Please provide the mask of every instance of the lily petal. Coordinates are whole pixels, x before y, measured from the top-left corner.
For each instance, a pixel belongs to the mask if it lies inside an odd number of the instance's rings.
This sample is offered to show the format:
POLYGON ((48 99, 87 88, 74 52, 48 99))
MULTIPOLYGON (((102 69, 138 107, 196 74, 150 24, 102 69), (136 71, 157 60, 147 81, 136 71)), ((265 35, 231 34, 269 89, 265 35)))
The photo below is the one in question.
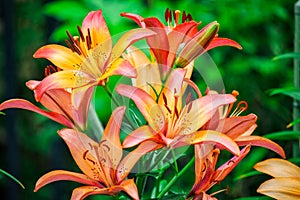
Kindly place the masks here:
POLYGON ((235 155, 240 155, 240 151, 238 145, 229 137, 222 133, 216 131, 208 130, 201 130, 194 133, 188 134, 189 135, 178 136, 178 139, 174 138, 175 141, 173 147, 176 148, 184 145, 191 144, 200 144, 205 143, 217 145, 220 149, 220 147, 226 149, 235 155))
POLYGON ((127 148, 132 147, 144 141, 152 138, 155 137, 155 133, 153 132, 149 126, 145 125, 138 128, 133 131, 124 139, 123 144, 123 148, 127 148))
POLYGON ((60 71, 52 74, 44 78, 36 89, 35 92, 35 97, 38 102, 41 98, 44 93, 48 90, 62 88, 64 89, 78 87, 90 84, 95 84, 96 80, 95 80, 87 74, 83 72, 72 70, 69 70, 65 71, 60 71))
POLYGON ((255 169, 260 172, 268 174, 276 178, 279 177, 296 177, 300 178, 300 168, 294 164, 286 160, 281 159, 277 158, 271 158, 258 163, 254 166, 255 169))
POLYGON ((169 70, 171 66, 167 66, 167 62, 169 50, 169 45, 168 38, 167 34, 165 30, 165 26, 156 18, 152 17, 150 18, 145 18, 144 21, 145 25, 146 23, 146 27, 153 31, 157 33, 157 34, 151 37, 147 38, 147 42, 155 56, 159 65, 161 65, 160 68, 164 71, 162 71, 165 76, 168 70, 169 70))
POLYGON ((109 77, 113 75, 120 75, 132 78, 136 77, 136 71, 134 67, 130 64, 130 62, 122 58, 118 58, 109 66, 108 67, 105 72, 101 77, 101 80, 107 79, 109 77))
POLYGON ((181 134, 179 135, 192 133, 196 131, 200 128, 212 117, 215 112, 221 105, 225 105, 231 103, 232 103, 236 100, 235 97, 229 94, 211 94, 199 98, 191 102, 183 108, 178 120, 174 128, 179 133, 175 135, 181 134))
POLYGON ((216 47, 223 46, 231 46, 236 48, 240 50, 242 49, 242 46, 236 42, 232 40, 227 38, 223 38, 215 37, 209 44, 207 48, 206 47, 206 51, 207 51, 216 47))
POLYGON ((58 132, 58 133, 68 146, 73 158, 78 166, 84 174, 93 179, 97 179, 102 182, 104 182, 102 179, 100 172, 99 173, 99 177, 96 178, 94 177, 95 173, 90 166, 91 161, 92 162, 96 163, 98 162, 96 154, 93 148, 98 146, 98 143, 97 143, 86 135, 86 134, 80 132, 73 129, 63 129, 59 131, 58 132), (89 152, 90 159, 86 160, 86 157, 89 152))
POLYGON ((122 95, 132 99, 135 103, 139 110, 143 115, 148 122, 150 126, 153 130, 157 132, 161 131, 164 127, 165 125, 165 121, 163 112, 160 107, 151 96, 144 91, 138 88, 131 86, 127 85, 119 84, 116 89, 117 92, 122 95))
POLYGON ((236 166, 240 161, 244 159, 246 155, 250 152, 250 145, 249 145, 245 147, 240 151, 240 155, 239 156, 235 156, 224 164, 218 168, 215 172, 213 180, 217 181, 218 182, 222 181, 236 166))
MULTIPOLYGON (((300 178, 296 178, 289 177, 285 178, 276 178, 268 180, 261 184, 257 191, 258 192, 265 195, 278 199, 298 200, 300 197, 300 178)), ((280 168, 277 169, 280 170, 280 168)))
POLYGON ((71 49, 68 48, 61 45, 51 44, 50 45, 46 45, 38 49, 33 56, 35 58, 43 58, 47 59, 55 65, 64 70, 78 70, 81 62, 82 62, 82 60, 78 54, 73 53, 71 49))
POLYGON ((126 180, 119 185, 114 186, 107 188, 100 188, 93 186, 84 186, 74 189, 72 195, 71 200, 81 200, 87 197, 87 196, 99 194, 113 195, 117 194, 121 191, 125 191, 128 195, 132 197, 133 199, 138 200, 139 198, 136 185, 135 184, 132 179, 128 180, 126 180))
POLYGON ((120 16, 128 18, 132 20, 137 23, 140 27, 145 28, 146 28, 146 26, 143 20, 144 20, 144 18, 136 14, 128 13, 124 12, 120 14, 120 16))
POLYGON ((122 160, 118 167, 117 172, 117 179, 120 181, 122 181, 127 177, 131 170, 140 158, 147 153, 151 151, 153 151, 162 147, 164 146, 162 145, 152 141, 144 141, 146 142, 142 142, 137 148, 132 151, 125 157, 122 160))
POLYGON ((34 191, 35 192, 37 192, 39 189, 48 184, 57 181, 63 181, 61 180, 74 181, 83 184, 89 185, 93 185, 94 188, 95 186, 100 188, 103 187, 99 182, 91 180, 90 178, 83 174, 79 173, 72 172, 63 170, 54 170, 40 177, 36 184, 34 191))
POLYGON ((115 61, 115 59, 119 58, 126 49, 135 42, 144 38, 149 38, 147 37, 152 36, 156 33, 148 29, 138 28, 139 29, 134 29, 129 31, 122 35, 122 36, 117 42, 114 46, 112 50, 110 59, 108 64, 109 64, 115 61))
POLYGON ((216 130, 221 132, 234 139, 240 136, 246 132, 248 129, 254 125, 257 119, 257 116, 254 114, 250 114, 246 116, 235 116, 227 118, 224 120, 220 120, 218 127, 216 130))
POLYGON ((111 159, 113 163, 113 167, 116 167, 119 163, 122 157, 122 146, 120 140, 120 131, 122 120, 125 110, 126 107, 122 106, 124 107, 119 107, 114 110, 107 124, 102 136, 100 143, 104 141, 107 146, 108 146, 109 150, 108 154, 111 159))
POLYGON ((91 45, 99 45, 103 47, 101 48, 106 50, 105 51, 101 51, 102 57, 101 56, 102 63, 105 63, 108 58, 111 51, 112 46, 112 42, 110 33, 105 20, 102 14, 102 10, 98 10, 96 11, 92 11, 88 13, 88 14, 83 21, 82 26, 82 30, 85 35, 88 35, 88 30, 90 30, 90 32, 92 43, 91 45))
POLYGON ((285 153, 282 147, 280 146, 276 143, 266 138, 265 138, 258 136, 241 136, 235 139, 235 140, 238 145, 241 146, 249 145, 254 146, 258 146, 266 148, 271 150, 275 152, 281 156, 283 158, 285 158, 285 153))
POLYGON ((59 123, 71 128, 75 127, 74 126, 74 124, 63 116, 57 113, 43 110, 36 106, 30 102, 26 100, 22 99, 10 99, 0 104, 0 111, 11 108, 18 108, 27 110, 35 112, 40 114, 59 123))

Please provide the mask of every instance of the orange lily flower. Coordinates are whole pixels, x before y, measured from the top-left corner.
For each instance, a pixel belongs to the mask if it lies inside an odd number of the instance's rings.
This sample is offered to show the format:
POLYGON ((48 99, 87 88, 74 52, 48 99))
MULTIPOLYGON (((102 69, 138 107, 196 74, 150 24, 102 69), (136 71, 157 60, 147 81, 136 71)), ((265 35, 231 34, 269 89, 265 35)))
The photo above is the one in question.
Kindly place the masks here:
MULTIPOLYGON (((233 103, 221 106, 208 123, 202 129, 216 130, 225 134, 233 140, 240 146, 244 146, 249 145, 254 146, 258 146, 266 148, 272 150, 277 153, 282 157, 285 158, 285 153, 282 147, 276 143, 266 138, 260 136, 252 135, 257 126, 256 122, 257 116, 251 113, 246 116, 240 116, 241 113, 247 109, 248 105, 246 101, 240 101, 232 112, 233 103)), ((236 97, 238 96, 238 92, 233 90, 232 94, 236 97)), ((214 91, 210 91, 207 93, 215 93, 214 91)))
POLYGON ((209 195, 205 193, 212 187, 216 184, 220 183, 236 166, 250 151, 250 146, 247 146, 241 150, 239 156, 235 156, 225 163, 216 169, 216 164, 221 150, 215 148, 210 144, 198 144, 194 146, 195 148, 195 182, 190 192, 187 197, 193 197, 193 199, 202 199, 213 200, 217 199, 213 197, 218 192, 209 195))
POLYGON ((178 67, 184 67, 194 60, 196 58, 205 52, 213 48, 220 46, 232 46, 241 49, 240 45, 234 41, 226 38, 219 38, 217 34, 219 26, 218 22, 213 22, 203 28, 198 32, 197 27, 201 24, 193 21, 192 16, 183 12, 181 25, 179 24, 180 16, 180 11, 178 10, 172 12, 168 8, 165 13, 165 19, 169 26, 166 26, 158 19, 154 17, 144 18, 136 14, 128 13, 121 13, 121 16, 129 18, 136 22, 141 27, 150 29, 157 34, 146 39, 154 55, 161 70, 163 77, 165 77, 167 73, 174 65, 178 67), (178 52, 179 48, 183 43, 183 46, 180 52, 178 52), (172 13, 174 20, 174 25, 172 25, 172 13), (177 59, 175 58, 178 53, 177 59))
POLYGON ((55 181, 66 180, 75 181, 86 185, 74 189, 71 198, 72 200, 83 199, 88 196, 98 194, 115 195, 121 191, 125 192, 134 199, 139 199, 137 188, 133 180, 134 179, 126 179, 131 170, 140 157, 148 152, 157 146, 157 143, 150 142, 146 145, 141 145, 127 155, 122 160, 122 155, 123 151, 120 140, 120 128, 125 109, 125 107, 118 107, 112 114, 110 119, 103 133, 101 141, 99 142, 94 141, 85 134, 73 129, 63 129, 58 132, 59 134, 68 146, 73 157, 78 166, 84 174, 62 170, 54 170, 42 176, 36 183, 35 192, 45 185, 55 181))
POLYGON ((218 107, 222 105, 234 102, 235 100, 234 96, 227 94, 215 94, 204 96, 192 101, 187 100, 186 105, 181 108, 182 100, 182 85, 185 74, 185 70, 181 69, 177 69, 172 71, 159 97, 157 102, 147 93, 141 89, 127 85, 118 84, 116 91, 122 95, 132 99, 135 103, 137 107, 143 115, 148 123, 148 125, 143 125, 132 132, 127 136, 123 142, 123 147, 128 148, 149 140, 165 146, 174 148, 189 144, 194 144, 206 142, 209 143, 214 143, 227 149, 238 156, 239 152, 239 147, 227 136, 219 132, 211 130, 202 130, 198 131, 212 116, 218 107))
POLYGON ((271 197, 277 199, 281 200, 285 199, 292 200, 296 200, 300 199, 300 168, 294 164, 286 160, 276 158, 272 158, 258 163, 253 167, 257 170, 263 173, 265 173, 273 177, 272 179, 268 180, 261 184, 257 190, 260 193, 271 197))
MULTIPOLYGON (((57 122, 70 128, 78 128, 82 130, 86 129, 87 114, 92 93, 92 88, 85 93, 87 94, 81 102, 77 109, 72 105, 71 98, 71 92, 67 90, 63 89, 53 89, 45 91, 44 95, 39 99, 40 103, 49 110, 47 111, 42 109, 36 106, 30 102, 26 100, 22 99, 11 99, 4 102, 0 104, 0 111, 11 108, 18 108, 32 111, 38 113, 51 119, 57 122)), ((26 83, 27 87, 32 90, 33 90, 36 95, 36 89, 42 82, 31 80, 26 83)))
MULTIPOLYGON (((83 21, 81 29, 78 25, 79 37, 74 37, 67 31, 70 41, 66 40, 69 48, 60 45, 52 44, 44 46, 37 50, 34 55, 35 58, 46 58, 62 70, 51 74, 44 79, 36 90, 36 98, 39 100, 46 90, 57 88, 71 88, 74 90, 73 95, 85 96, 85 92, 90 88, 98 85, 102 86, 106 84, 108 78, 113 75, 121 75, 129 77, 135 77, 136 73, 134 69, 128 61, 120 57, 124 50, 129 46, 136 41, 155 34, 154 32, 146 29, 135 29, 127 32, 112 46, 112 39, 101 10, 90 12, 83 21)), ((77 97, 75 97, 73 102, 76 107, 80 104, 77 97)))

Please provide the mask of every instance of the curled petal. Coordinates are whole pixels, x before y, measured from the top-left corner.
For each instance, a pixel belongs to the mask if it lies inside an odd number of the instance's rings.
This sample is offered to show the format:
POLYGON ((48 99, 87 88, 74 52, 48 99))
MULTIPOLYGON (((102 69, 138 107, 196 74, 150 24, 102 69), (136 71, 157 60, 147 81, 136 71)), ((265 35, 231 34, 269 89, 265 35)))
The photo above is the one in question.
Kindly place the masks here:
POLYGON ((235 156, 224 164, 218 168, 215 172, 213 180, 215 180, 219 182, 223 180, 236 166, 240 161, 244 159, 246 155, 250 152, 250 146, 246 146, 240 151, 240 155, 239 156, 235 156))
POLYGON ((43 58, 47 59, 55 65, 62 69, 67 70, 77 70, 82 60, 79 55, 72 52, 72 50, 66 47, 59 45, 53 44, 49 44, 51 45, 46 45, 38 49, 33 56, 35 58, 43 58))
MULTIPOLYGON (((281 177, 282 178, 276 178, 268 180, 261 184, 257 191, 258 192, 265 195, 272 197, 276 199, 281 199, 296 200, 300 199, 300 178, 295 178, 289 177, 285 178, 281 177)), ((280 168, 277 169, 280 170, 280 168)))
POLYGON ((141 28, 145 28, 146 26, 143 20, 144 20, 144 18, 136 14, 129 13, 123 12, 125 13, 121 13, 120 16, 128 18, 132 20, 138 24, 141 28))
POLYGON ((40 177, 36 184, 34 191, 35 192, 36 192, 42 187, 50 183, 57 181, 67 180, 68 181, 74 181, 82 184, 91 185, 94 187, 99 187, 99 188, 103 187, 99 182, 91 180, 90 178, 83 174, 73 172, 62 170, 54 170, 40 177))
POLYGON ((235 155, 240 155, 240 151, 238 145, 229 137, 222 133, 210 130, 201 130, 194 133, 186 135, 180 136, 177 137, 179 138, 174 138, 175 143, 174 141, 173 148, 189 144, 196 144, 207 143, 216 145, 219 147, 224 148, 228 150, 235 155))
POLYGON ((11 108, 18 108, 27 110, 35 112, 40 114, 68 127, 73 128, 74 126, 74 125, 71 121, 67 119, 63 116, 57 113, 43 110, 26 100, 22 99, 10 99, 12 100, 8 100, 0 104, 0 111, 11 108))
POLYGON ((296 177, 300 178, 300 168, 294 164, 286 160, 281 159, 277 158, 272 158, 258 163, 253 167, 257 170, 263 173, 269 174, 270 175, 274 177, 296 177))
POLYGON ((231 46, 241 50, 242 49, 241 45, 234 41, 230 39, 226 38, 221 38, 215 37, 211 42, 206 49, 207 51, 216 47, 223 46, 231 46))
POLYGON ((258 136, 241 136, 235 139, 236 143, 240 146, 249 145, 254 146, 258 146, 266 148, 271 150, 275 152, 281 156, 283 158, 285 158, 285 153, 282 147, 280 146, 276 143, 268 139, 258 136))

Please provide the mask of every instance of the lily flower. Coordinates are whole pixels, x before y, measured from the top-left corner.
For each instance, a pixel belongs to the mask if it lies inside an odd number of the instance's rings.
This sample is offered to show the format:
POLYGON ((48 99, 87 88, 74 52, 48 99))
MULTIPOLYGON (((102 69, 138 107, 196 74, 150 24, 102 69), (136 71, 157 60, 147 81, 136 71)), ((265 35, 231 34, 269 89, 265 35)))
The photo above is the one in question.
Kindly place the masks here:
MULTIPOLYGON (((0 104, 0 111, 11 108, 18 108, 27 110, 35 112, 40 114, 61 124, 70 128, 78 128, 82 130, 86 128, 87 117, 89 105, 92 93, 92 88, 85 93, 87 94, 81 102, 77 109, 72 105, 71 98, 72 94, 69 90, 61 89, 53 89, 45 91, 44 95, 39 99, 40 103, 49 110, 44 110, 36 106, 30 102, 26 100, 22 99, 11 99, 4 102, 0 104)), ((31 80, 26 83, 27 87, 32 90, 33 90, 36 95, 36 87, 37 89, 42 82, 31 80)))
POLYGON ((103 133, 101 141, 97 142, 88 137, 87 135, 73 129, 61 129, 58 133, 68 146, 71 153, 76 163, 83 173, 72 172, 63 170, 54 170, 42 176, 36 183, 35 192, 39 190, 42 187, 52 182, 64 180, 75 181, 83 184, 86 186, 81 186, 73 190, 71 199, 76 200, 83 199, 88 196, 99 194, 114 195, 122 191, 126 192, 131 197, 134 199, 139 199, 137 188, 133 179, 126 179, 131 170, 140 157, 157 146, 157 144, 150 142, 146 145, 141 145, 122 158, 123 151, 120 140, 120 129, 125 109, 125 107, 119 107, 114 110, 108 123, 103 133))
MULTIPOLYGON (((146 29, 134 29, 127 32, 112 46, 112 39, 101 10, 90 12, 83 21, 82 28, 78 27, 79 36, 72 36, 68 31, 67 33, 70 40, 66 40, 68 47, 60 45, 54 44, 47 45, 42 47, 35 52, 34 58, 45 58, 61 69, 61 70, 51 74, 44 79, 36 89, 36 97, 39 101, 45 91, 55 88, 71 88, 74 90, 72 95, 85 96, 86 90, 97 85, 104 86, 111 75, 121 75, 129 77, 135 77, 136 73, 134 69, 127 60, 121 58, 121 55, 126 48, 136 41, 155 34, 153 31, 146 29)), ((75 97, 73 102, 75 107, 79 106, 80 102, 77 102, 79 98, 75 97)))
POLYGON ((118 84, 116 91, 120 94, 133 100, 140 111, 148 123, 147 125, 143 125, 132 132, 123 140, 123 147, 126 148, 131 147, 149 140, 168 147, 175 148, 184 145, 202 143, 212 143, 224 147, 236 155, 239 155, 239 149, 236 144, 226 135, 216 131, 210 130, 199 130, 212 116, 218 108, 219 106, 234 102, 235 101, 235 97, 229 94, 215 94, 204 96, 192 101, 187 100, 185 105, 182 108, 182 87, 185 74, 185 70, 181 69, 177 69, 172 71, 166 82, 165 86, 162 90, 157 102, 146 92, 139 88, 127 85, 118 84))
POLYGON ((282 159, 275 158, 271 158, 261 162, 257 163, 254 167, 256 170, 269 175, 273 177, 272 179, 268 180, 261 184, 257 190, 260 193, 271 197, 277 199, 281 200, 285 199, 294 200, 300 199, 300 168, 294 164, 286 160, 282 159))
POLYGON ((121 15, 130 19, 137 23, 140 27, 149 29, 155 32, 157 34, 147 38, 146 39, 155 57, 164 78, 168 72, 173 67, 174 63, 176 67, 184 67, 194 60, 196 58, 205 52, 213 48, 220 46, 232 46, 241 49, 241 46, 235 41, 225 38, 219 38, 217 33, 218 33, 219 24, 217 22, 213 22, 198 31, 197 28, 202 22, 195 22, 190 14, 183 13, 182 18, 182 22, 180 25, 180 10, 173 11, 167 9, 165 13, 165 19, 168 25, 166 26, 157 18, 154 17, 144 18, 136 14, 128 13, 121 13, 121 15), (174 23, 172 26, 172 14, 174 19, 174 23))
MULTIPOLYGON (((282 147, 273 141, 263 137, 255 135, 252 135, 257 126, 256 122, 258 117, 252 113, 245 116, 241 116, 240 114, 245 111, 248 107, 247 101, 241 101, 237 103, 236 108, 234 108, 234 102, 226 105, 220 106, 218 110, 206 125, 201 129, 217 130, 215 131, 221 132, 225 134, 233 140, 240 146, 245 146, 247 145, 264 147, 273 151, 280 155, 283 158, 285 158, 285 153, 282 147)), ((232 95, 236 97, 240 94, 236 91, 233 91, 232 95)), ((217 93, 212 91, 207 92, 210 93, 217 93)))
POLYGON ((212 194, 206 194, 207 191, 215 185, 219 183, 226 178, 226 177, 237 165, 250 151, 250 147, 249 145, 243 148, 240 152, 240 156, 235 156, 222 165, 216 169, 216 166, 220 152, 219 148, 215 148, 210 144, 198 144, 194 146, 195 150, 195 182, 190 192, 187 197, 192 197, 196 200, 197 199, 216 200, 216 198, 212 196, 224 190, 218 191, 212 194))

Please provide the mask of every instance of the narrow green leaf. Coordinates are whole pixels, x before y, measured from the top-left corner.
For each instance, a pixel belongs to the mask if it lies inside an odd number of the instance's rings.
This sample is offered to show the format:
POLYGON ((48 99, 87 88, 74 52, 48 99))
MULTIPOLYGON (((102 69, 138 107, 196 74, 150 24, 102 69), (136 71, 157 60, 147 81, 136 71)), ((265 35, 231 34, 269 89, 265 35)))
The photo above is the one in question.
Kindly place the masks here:
POLYGON ((264 137, 272 140, 292 140, 299 139, 300 135, 300 131, 279 131, 281 132, 276 132, 264 135, 264 137))
POLYGON ((0 115, 5 115, 5 113, 1 112, 0 111, 0 115))
POLYGON ((254 197, 245 197, 234 199, 235 200, 271 200, 271 198, 266 196, 256 196, 254 197))
POLYGON ((261 174, 260 172, 256 171, 251 171, 246 173, 245 173, 235 177, 234 180, 235 181, 236 181, 246 178, 256 175, 261 174))
POLYGON ((13 180, 17 183, 24 189, 25 189, 24 185, 18 180, 13 176, 7 172, 1 169, 0 168, 0 173, 3 173, 4 174, 13 180))
POLYGON ((268 91, 270 95, 282 94, 293 98, 299 100, 300 100, 300 89, 298 88, 275 88, 277 89, 272 89, 268 91))
POLYGON ((272 59, 273 61, 281 59, 286 59, 295 58, 299 58, 300 60, 300 53, 298 52, 291 52, 287 53, 276 56, 272 59))
POLYGON ((297 119, 293 121, 287 125, 287 128, 289 128, 300 122, 300 118, 297 119))

